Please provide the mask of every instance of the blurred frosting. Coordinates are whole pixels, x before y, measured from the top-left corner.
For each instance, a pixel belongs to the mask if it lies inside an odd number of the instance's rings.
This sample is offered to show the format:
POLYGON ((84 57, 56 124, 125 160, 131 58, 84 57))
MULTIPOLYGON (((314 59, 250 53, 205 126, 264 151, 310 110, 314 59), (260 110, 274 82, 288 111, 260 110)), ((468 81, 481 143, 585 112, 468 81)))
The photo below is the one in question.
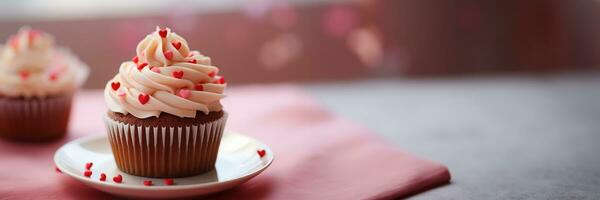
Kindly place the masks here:
POLYGON ((55 47, 53 37, 46 33, 26 27, 22 27, 17 34, 10 37, 6 44, 0 48, 0 96, 20 98, 31 98, 35 97, 40 98, 71 93, 83 84, 89 72, 88 67, 80 61, 66 49, 59 49, 55 47))
POLYGON ((146 36, 138 45, 136 49, 136 55, 131 61, 123 62, 120 67, 118 74, 105 85, 104 97, 110 111, 126 114, 131 114, 138 118, 158 117, 163 112, 182 117, 194 118, 198 110, 206 114, 212 111, 220 111, 222 107, 220 100, 224 97, 223 92, 226 86, 223 77, 217 75, 219 71, 217 67, 211 65, 210 58, 201 54, 197 51, 191 51, 186 40, 167 28, 163 29, 157 27, 156 31, 146 36))

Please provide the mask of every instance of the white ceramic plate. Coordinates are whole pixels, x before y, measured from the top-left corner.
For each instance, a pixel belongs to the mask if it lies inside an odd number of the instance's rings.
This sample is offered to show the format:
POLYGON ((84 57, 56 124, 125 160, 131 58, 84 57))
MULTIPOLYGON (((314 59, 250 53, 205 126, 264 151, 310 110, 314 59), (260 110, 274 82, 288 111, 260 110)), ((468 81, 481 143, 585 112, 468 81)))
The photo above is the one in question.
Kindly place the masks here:
POLYGON ((148 178, 130 175, 122 172, 117 168, 106 136, 93 136, 81 138, 70 142, 59 148, 55 154, 54 159, 57 168, 67 175, 89 186, 108 193, 119 196, 146 198, 177 198, 199 196, 226 190, 243 183, 249 180, 264 171, 273 161, 273 153, 268 146, 250 137, 235 133, 225 131, 221 144, 214 170, 197 176, 173 179, 175 185, 165 185, 163 179, 148 178), (84 176, 85 166, 89 162, 93 162, 91 178, 84 176), (113 177, 119 174, 123 177, 123 183, 114 183, 113 177), (153 181, 153 186, 146 186, 142 183, 147 180, 153 181), (99 181, 101 172, 106 174, 106 181, 99 181), (265 150, 266 154, 261 158, 256 150, 265 150))

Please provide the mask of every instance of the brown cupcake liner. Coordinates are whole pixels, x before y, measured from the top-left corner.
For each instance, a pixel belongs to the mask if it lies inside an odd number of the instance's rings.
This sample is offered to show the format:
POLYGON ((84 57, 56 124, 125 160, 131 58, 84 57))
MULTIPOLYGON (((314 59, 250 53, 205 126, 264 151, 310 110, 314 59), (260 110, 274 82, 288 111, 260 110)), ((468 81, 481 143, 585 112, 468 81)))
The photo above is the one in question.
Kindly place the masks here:
POLYGON ((226 112, 221 118, 211 122, 194 125, 176 127, 158 126, 159 127, 128 124, 115 120, 105 115, 105 122, 108 132, 109 139, 117 166, 120 170, 126 173, 138 176, 158 178, 172 178, 192 176, 213 170, 216 160, 227 117, 226 112))
POLYGON ((33 99, 11 98, 0 98, 0 137, 13 140, 28 142, 40 142, 49 141, 61 138, 66 135, 71 110, 72 98, 73 96, 70 94, 56 97, 48 97, 43 99, 31 98, 33 99))

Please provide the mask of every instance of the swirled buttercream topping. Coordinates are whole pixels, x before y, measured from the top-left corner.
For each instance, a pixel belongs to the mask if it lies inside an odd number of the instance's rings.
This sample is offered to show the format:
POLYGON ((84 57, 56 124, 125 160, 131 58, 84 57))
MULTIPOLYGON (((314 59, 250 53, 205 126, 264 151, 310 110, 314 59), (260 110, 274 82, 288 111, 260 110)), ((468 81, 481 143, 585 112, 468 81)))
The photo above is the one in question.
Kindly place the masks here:
POLYGON ((197 51, 190 50, 187 41, 167 28, 163 29, 157 27, 156 31, 146 36, 138 45, 136 49, 136 55, 131 61, 123 62, 119 68, 118 74, 107 83, 104 90, 104 97, 110 111, 125 114, 131 114, 138 118, 158 117, 162 113, 168 113, 176 116, 194 118, 199 111, 207 114, 212 111, 220 111, 222 107, 220 101, 224 97, 223 92, 226 85, 224 78, 218 75, 219 69, 211 64, 211 60, 197 51))
POLYGON ((70 93, 83 84, 88 75, 89 69, 67 50, 54 47, 54 38, 49 34, 23 26, 15 35, 11 36, 5 45, 0 48, 0 95, 11 97, 19 97, 30 98, 35 97, 42 98, 48 96, 70 93))

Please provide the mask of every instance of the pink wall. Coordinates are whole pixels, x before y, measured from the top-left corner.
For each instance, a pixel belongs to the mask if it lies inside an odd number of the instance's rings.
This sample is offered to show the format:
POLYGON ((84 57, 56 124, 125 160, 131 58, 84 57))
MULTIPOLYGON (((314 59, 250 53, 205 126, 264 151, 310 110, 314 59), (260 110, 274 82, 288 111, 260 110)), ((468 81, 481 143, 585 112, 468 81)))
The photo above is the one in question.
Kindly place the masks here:
POLYGON ((359 3, 346 3, 303 5, 278 4, 259 16, 244 10, 205 14, 188 14, 174 13, 154 16, 50 21, 0 21, 0 38, 7 38, 25 23, 54 34, 60 44, 69 47, 92 67, 92 76, 86 86, 94 88, 102 87, 106 80, 115 74, 120 63, 131 58, 134 54, 135 44, 158 25, 170 27, 186 38, 192 47, 212 57, 214 64, 220 67, 230 84, 290 81, 308 82, 363 78, 381 76, 412 76, 507 72, 549 72, 588 69, 599 64, 600 39, 600 27, 595 22, 598 17, 598 3, 594 1, 571 1, 549 0, 519 1, 515 0, 495 1, 460 0, 455 1, 419 0, 366 0, 359 3))

